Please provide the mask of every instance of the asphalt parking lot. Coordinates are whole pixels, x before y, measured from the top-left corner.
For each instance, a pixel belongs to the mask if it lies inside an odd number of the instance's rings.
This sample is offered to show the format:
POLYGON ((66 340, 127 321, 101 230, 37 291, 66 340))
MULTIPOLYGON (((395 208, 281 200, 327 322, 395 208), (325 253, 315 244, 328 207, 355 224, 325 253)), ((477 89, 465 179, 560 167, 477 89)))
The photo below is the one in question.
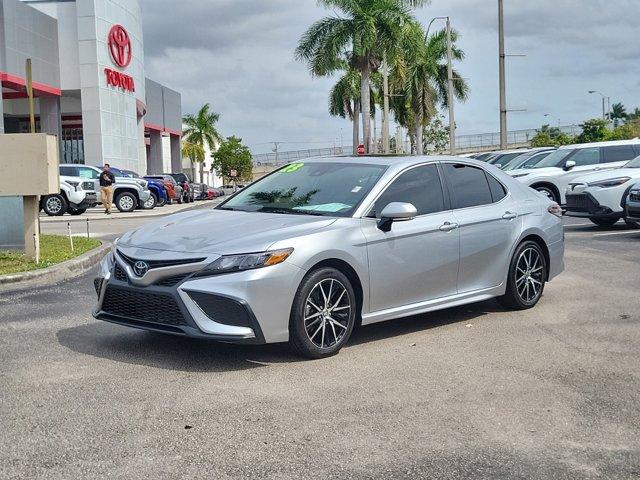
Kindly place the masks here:
POLYGON ((90 275, 65 283, 18 294, 0 294, 0 478, 122 479, 237 478, 425 478, 640 479, 640 230, 628 230, 622 223, 604 231, 582 220, 565 219, 567 240, 566 272, 548 285, 538 307, 524 312, 506 312, 493 301, 362 328, 338 356, 318 361, 300 361, 281 346, 234 346, 162 336, 95 321, 90 314, 95 298, 90 275))

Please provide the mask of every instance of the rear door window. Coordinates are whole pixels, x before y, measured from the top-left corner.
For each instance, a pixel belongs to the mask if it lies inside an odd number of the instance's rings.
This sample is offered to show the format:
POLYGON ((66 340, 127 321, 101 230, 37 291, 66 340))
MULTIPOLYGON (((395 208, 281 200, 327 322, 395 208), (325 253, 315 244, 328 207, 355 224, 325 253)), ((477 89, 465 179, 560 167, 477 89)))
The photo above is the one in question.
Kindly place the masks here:
POLYGON ((489 204, 493 203, 493 199, 490 186, 486 176, 484 170, 470 165, 450 163, 444 163, 443 167, 447 181, 452 191, 452 200, 454 209, 458 209, 489 204))
POLYGON ((627 161, 632 160, 636 155, 633 145, 621 145, 619 146, 610 146, 602 148, 602 163, 607 163, 627 161))
POLYGON ((486 177, 488 181, 492 197, 494 203, 498 202, 506 196, 507 192, 504 186, 496 179, 491 175, 487 173, 486 177))

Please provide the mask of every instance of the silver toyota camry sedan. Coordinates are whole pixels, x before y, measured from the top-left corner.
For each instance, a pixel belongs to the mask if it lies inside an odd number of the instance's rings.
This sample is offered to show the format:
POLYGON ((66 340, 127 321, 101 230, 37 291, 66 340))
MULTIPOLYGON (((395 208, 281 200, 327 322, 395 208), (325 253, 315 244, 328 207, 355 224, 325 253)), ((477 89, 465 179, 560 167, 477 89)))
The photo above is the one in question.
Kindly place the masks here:
POLYGON ((487 163, 452 157, 356 158, 319 158, 287 165, 245 188, 215 208, 180 213, 140 227, 122 236, 101 264, 95 287, 99 298, 95 318, 127 326, 171 334, 233 342, 267 343, 286 342, 303 357, 318 358, 336 354, 348 341, 354 327, 495 298, 508 309, 530 309, 540 300, 546 283, 563 271, 564 239, 560 206, 487 163))

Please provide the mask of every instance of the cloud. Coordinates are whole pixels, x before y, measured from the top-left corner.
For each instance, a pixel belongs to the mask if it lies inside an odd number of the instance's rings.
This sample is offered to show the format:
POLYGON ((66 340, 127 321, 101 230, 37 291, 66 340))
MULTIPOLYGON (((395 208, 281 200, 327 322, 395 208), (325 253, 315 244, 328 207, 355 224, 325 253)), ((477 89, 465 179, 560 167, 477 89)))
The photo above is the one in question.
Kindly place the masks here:
MULTIPOLYGON (((305 65, 294 60, 293 52, 300 36, 312 22, 332 12, 319 7, 311 0, 140 0, 143 13, 147 75, 180 91, 185 112, 192 112, 207 101, 221 114, 220 126, 224 134, 241 136, 256 152, 269 150, 271 141, 291 142, 280 148, 289 149, 328 146, 343 136, 346 144, 350 139, 351 126, 347 120, 331 118, 327 111, 327 95, 334 79, 311 79, 305 65)), ((588 90, 600 90, 633 109, 638 103, 640 44, 637 40, 637 0, 550 1, 539 0, 535 2, 505 2, 506 41, 508 53, 523 53, 526 57, 510 57, 507 62, 508 101, 511 108, 526 108, 527 112, 509 114, 509 128, 533 128, 545 121, 544 113, 550 113, 567 123, 579 122, 599 112, 599 98, 587 94, 588 90)), ((453 25, 461 34, 460 44, 467 54, 465 61, 456 66, 468 80, 472 89, 469 101, 457 107, 458 133, 490 132, 498 129, 497 38, 497 2, 493 0, 433 0, 431 6, 416 11, 418 18, 426 25, 433 16, 451 15, 453 25)))

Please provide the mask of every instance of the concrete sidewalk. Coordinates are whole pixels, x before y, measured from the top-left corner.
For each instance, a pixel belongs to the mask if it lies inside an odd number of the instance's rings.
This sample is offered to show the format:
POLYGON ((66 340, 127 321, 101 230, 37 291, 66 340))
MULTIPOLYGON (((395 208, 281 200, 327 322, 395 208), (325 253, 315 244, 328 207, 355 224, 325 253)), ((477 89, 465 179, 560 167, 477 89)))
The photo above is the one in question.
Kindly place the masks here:
POLYGON ((87 221, 116 220, 138 218, 148 218, 168 215, 187 210, 202 208, 212 208, 221 202, 225 197, 215 199, 211 200, 199 201, 191 203, 166 205, 162 207, 157 207, 152 210, 144 210, 138 209, 132 212, 120 212, 115 207, 110 215, 106 215, 102 206, 89 209, 85 214, 77 216, 67 214, 57 217, 50 217, 41 212, 40 217, 40 223, 47 223, 85 222, 87 221))

